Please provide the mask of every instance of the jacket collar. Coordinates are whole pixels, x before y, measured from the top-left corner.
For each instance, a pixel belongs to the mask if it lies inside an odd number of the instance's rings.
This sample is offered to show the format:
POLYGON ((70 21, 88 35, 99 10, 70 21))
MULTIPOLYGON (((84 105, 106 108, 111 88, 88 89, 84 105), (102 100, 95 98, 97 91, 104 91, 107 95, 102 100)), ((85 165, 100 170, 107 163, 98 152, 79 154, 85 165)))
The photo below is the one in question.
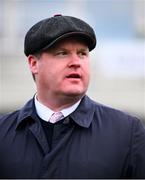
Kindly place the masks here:
POLYGON ((81 100, 80 104, 76 110, 77 111, 75 111, 70 115, 73 120, 79 125, 85 128, 88 128, 90 125, 93 119, 94 114, 95 110, 95 107, 93 101, 87 96, 86 96, 81 100))
POLYGON ((24 106, 22 109, 20 109, 17 120, 17 123, 16 128, 22 125, 24 122, 29 121, 30 121, 30 120, 34 122, 39 120, 36 119, 38 119, 35 108, 34 103, 34 99, 30 99, 24 106))
MULTIPOLYGON (((83 128, 88 128, 90 125, 93 119, 94 111, 95 111, 94 107, 94 103, 93 102, 88 96, 84 96, 81 101, 78 107, 70 116, 73 120, 76 123, 80 126, 85 127, 83 128)), ((20 110, 17 121, 17 128, 20 124, 24 124, 21 122, 24 122, 31 118, 32 121, 37 121, 38 123, 38 118, 36 112, 34 102, 34 98, 30 100, 29 100, 24 107, 20 110)))

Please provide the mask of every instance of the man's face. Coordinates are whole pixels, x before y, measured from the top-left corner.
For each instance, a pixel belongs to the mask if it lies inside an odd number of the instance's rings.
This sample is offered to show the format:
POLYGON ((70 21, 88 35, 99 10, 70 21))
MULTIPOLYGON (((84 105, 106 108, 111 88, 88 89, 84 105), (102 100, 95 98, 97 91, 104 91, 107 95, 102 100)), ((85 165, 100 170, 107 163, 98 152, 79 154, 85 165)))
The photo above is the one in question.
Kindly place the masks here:
POLYGON ((84 95, 87 90, 89 82, 89 51, 87 46, 83 42, 76 40, 71 39, 69 40, 68 39, 62 41, 58 43, 46 52, 43 52, 39 59, 35 60, 34 67, 31 68, 32 73, 34 73, 36 78, 36 83, 38 94, 40 94, 48 97, 50 96, 56 98, 60 96, 62 97, 64 96, 68 96, 72 97, 76 96, 80 97, 84 95))

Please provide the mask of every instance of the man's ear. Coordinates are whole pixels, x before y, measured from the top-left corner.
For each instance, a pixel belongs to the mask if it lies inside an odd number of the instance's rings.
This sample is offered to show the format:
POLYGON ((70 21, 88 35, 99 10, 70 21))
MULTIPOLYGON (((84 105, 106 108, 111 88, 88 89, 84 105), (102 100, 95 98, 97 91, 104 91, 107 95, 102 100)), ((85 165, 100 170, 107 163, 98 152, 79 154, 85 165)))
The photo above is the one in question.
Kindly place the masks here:
POLYGON ((37 57, 33 55, 30 55, 26 58, 28 58, 28 62, 30 70, 31 70, 32 74, 37 74, 38 70, 38 61, 37 57))

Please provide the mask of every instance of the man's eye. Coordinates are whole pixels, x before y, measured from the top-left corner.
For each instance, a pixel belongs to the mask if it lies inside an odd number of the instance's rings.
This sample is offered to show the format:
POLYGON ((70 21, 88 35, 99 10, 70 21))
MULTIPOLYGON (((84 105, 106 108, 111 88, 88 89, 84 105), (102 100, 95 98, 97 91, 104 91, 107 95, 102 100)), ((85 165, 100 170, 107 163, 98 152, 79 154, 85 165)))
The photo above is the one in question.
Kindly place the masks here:
POLYGON ((86 52, 79 52, 79 55, 82 57, 88 56, 88 53, 86 52))
POLYGON ((60 51, 55 54, 58 56, 64 56, 68 54, 66 51, 60 51))

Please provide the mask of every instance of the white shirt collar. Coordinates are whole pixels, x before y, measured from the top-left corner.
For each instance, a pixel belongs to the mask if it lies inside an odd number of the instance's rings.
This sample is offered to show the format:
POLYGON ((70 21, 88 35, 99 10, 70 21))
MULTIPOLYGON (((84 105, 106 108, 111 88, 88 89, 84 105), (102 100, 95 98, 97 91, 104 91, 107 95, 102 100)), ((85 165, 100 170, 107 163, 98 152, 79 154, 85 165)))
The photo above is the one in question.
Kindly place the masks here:
MULTIPOLYGON (((54 112, 55 111, 53 111, 49 108, 44 105, 40 102, 38 101, 36 96, 35 94, 35 98, 34 100, 36 111, 39 117, 44 120, 48 122, 50 118, 54 112)), ((78 101, 78 102, 71 106, 67 108, 61 110, 62 113, 64 117, 66 117, 73 112, 74 112, 79 105, 81 100, 78 101)))

